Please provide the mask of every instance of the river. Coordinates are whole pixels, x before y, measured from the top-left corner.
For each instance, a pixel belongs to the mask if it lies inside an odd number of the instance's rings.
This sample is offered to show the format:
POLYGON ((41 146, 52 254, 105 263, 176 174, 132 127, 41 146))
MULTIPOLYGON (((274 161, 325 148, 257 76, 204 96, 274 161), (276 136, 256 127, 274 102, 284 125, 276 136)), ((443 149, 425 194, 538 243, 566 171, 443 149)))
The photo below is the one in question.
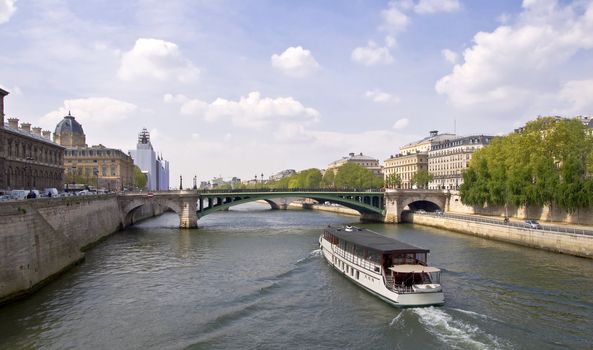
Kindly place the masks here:
POLYGON ((324 226, 351 223, 357 218, 313 211, 271 211, 253 202, 230 211, 212 214, 200 220, 198 230, 178 230, 178 217, 172 213, 146 221, 110 237, 86 253, 86 262, 69 271, 27 299, 0 308, 0 349, 419 349, 593 349, 593 261, 483 239, 442 230, 411 225, 359 224, 375 231, 431 250, 428 263, 443 269, 442 282, 447 303, 442 307, 400 309, 392 307, 354 285, 329 266, 320 255, 317 240, 324 226))

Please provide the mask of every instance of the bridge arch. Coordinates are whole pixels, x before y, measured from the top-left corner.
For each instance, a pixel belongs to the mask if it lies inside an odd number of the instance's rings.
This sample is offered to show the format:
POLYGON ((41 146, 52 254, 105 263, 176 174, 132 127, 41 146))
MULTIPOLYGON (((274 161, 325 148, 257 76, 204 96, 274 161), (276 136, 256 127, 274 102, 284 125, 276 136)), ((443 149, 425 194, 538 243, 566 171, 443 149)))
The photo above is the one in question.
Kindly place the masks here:
POLYGON ((263 200, 269 203, 274 210, 278 204, 272 199, 289 198, 295 198, 312 199, 321 203, 326 202, 336 203, 355 210, 359 212, 363 215, 367 214, 382 215, 384 202, 382 192, 357 192, 343 193, 321 192, 254 192, 252 193, 243 193, 205 194, 201 195, 198 204, 198 218, 202 217, 211 213, 224 210, 234 206, 259 200, 263 200))
POLYGON ((135 224, 134 217, 141 207, 151 206, 152 216, 156 215, 155 211, 159 210, 166 211, 166 209, 170 209, 179 215, 182 213, 182 209, 178 203, 174 201, 166 199, 160 199, 148 200, 145 198, 137 198, 139 199, 134 199, 125 205, 122 209, 123 219, 122 217, 123 226, 126 227, 135 224))

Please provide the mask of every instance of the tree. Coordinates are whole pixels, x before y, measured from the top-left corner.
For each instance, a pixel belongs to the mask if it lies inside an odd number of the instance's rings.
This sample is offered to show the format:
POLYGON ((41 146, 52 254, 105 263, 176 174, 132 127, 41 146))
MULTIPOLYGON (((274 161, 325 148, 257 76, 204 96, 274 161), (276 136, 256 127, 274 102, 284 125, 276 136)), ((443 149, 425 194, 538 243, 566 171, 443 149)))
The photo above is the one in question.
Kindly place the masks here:
POLYGON ((138 166, 134 166, 134 182, 136 187, 142 189, 146 187, 147 183, 147 178, 146 176, 141 170, 138 166))
POLYGON ((321 185, 326 188, 334 188, 335 186, 335 173, 333 169, 329 169, 331 170, 326 170, 322 178, 321 185))
POLYGON ((394 188, 400 188, 402 183, 401 176, 398 174, 389 174, 391 175, 387 175, 385 179, 385 187, 393 189, 394 188))
POLYGON ((370 170, 354 163, 347 163, 339 167, 334 181, 336 188, 349 189, 358 189, 379 188, 383 186, 383 181, 382 177, 374 175, 370 170))
POLYGON ((504 205, 512 204, 517 206, 530 205, 542 206, 554 204, 571 212, 579 208, 593 206, 593 200, 593 134, 577 120, 560 119, 552 117, 544 117, 528 123, 521 132, 494 139, 491 144, 474 153, 468 169, 464 174, 464 182, 460 189, 462 201, 467 204, 483 206, 487 204, 504 205))
POLYGON ((426 170, 419 170, 412 176, 411 181, 410 179, 412 185, 416 185, 419 188, 426 188, 428 187, 428 183, 433 180, 433 175, 426 170))

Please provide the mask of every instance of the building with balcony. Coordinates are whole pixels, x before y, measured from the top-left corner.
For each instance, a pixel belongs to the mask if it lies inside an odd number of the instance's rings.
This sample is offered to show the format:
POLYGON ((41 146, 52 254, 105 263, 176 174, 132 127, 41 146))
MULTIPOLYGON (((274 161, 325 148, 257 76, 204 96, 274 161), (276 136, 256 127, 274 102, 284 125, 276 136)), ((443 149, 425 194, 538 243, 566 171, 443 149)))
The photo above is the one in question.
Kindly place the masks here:
POLYGON ((432 130, 434 131, 430 131, 429 136, 417 141, 412 142, 400 147, 400 154, 410 154, 426 152, 430 151, 433 144, 436 143, 451 139, 456 137, 455 134, 447 133, 443 134, 439 134, 437 130, 432 130))
POLYGON ((433 175, 433 179, 429 184, 429 189, 445 189, 458 190, 463 181, 463 171, 467 168, 474 152, 489 144, 494 136, 480 135, 473 135, 471 136, 459 137, 433 144, 431 149, 428 153, 428 171, 433 175))
POLYGON ((0 192, 16 189, 36 189, 53 188, 62 189, 64 172, 64 147, 51 141, 51 131, 44 131, 39 127, 31 127, 31 123, 19 123, 19 118, 9 118, 5 125, 4 98, 10 93, 0 88, 0 192))
POLYGON ((411 181, 413 176, 420 170, 428 170, 428 152, 419 152, 404 154, 400 154, 392 156, 384 161, 384 176, 385 182, 387 185, 389 176, 394 175, 398 176, 400 180, 400 188, 407 189, 414 188, 411 181))

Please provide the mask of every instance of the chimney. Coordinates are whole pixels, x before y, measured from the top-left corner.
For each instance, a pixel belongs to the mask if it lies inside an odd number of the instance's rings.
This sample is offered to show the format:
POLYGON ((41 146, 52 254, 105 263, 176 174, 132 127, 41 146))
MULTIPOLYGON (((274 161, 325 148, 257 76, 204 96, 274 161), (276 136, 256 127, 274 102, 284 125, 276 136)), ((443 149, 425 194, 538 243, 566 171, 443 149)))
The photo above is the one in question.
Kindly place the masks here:
POLYGON ((42 128, 40 127, 33 127, 32 130, 35 135, 41 136, 41 132, 42 128))
POLYGON ((4 97, 10 93, 0 88, 0 128, 3 128, 4 126, 4 97))
POLYGON ((19 119, 17 118, 9 118, 8 121, 10 127, 16 129, 18 129, 18 125, 19 119))
POLYGON ((42 131, 43 137, 49 140, 51 139, 51 131, 47 130, 43 130, 45 131, 42 131))
POLYGON ((355 153, 351 152, 353 153, 349 153, 350 158, 351 157, 354 157, 355 153))
POLYGON ((433 130, 431 131, 430 132, 430 136, 433 137, 437 136, 438 134, 438 130, 433 130))
POLYGON ((21 123, 21 130, 25 131, 30 133, 31 131, 31 124, 29 123, 21 123))

